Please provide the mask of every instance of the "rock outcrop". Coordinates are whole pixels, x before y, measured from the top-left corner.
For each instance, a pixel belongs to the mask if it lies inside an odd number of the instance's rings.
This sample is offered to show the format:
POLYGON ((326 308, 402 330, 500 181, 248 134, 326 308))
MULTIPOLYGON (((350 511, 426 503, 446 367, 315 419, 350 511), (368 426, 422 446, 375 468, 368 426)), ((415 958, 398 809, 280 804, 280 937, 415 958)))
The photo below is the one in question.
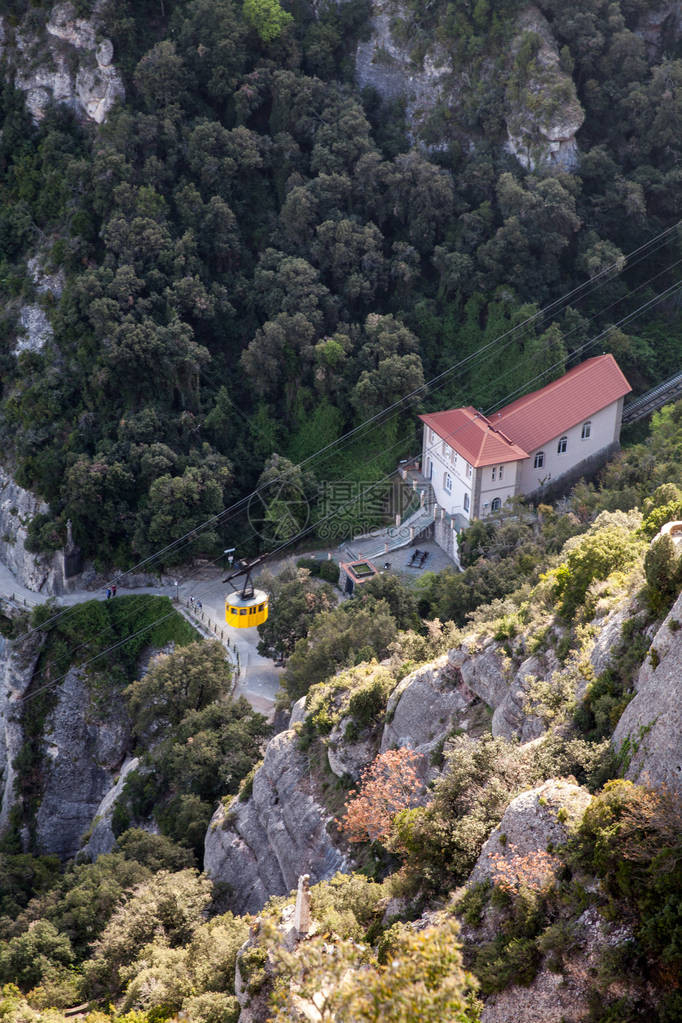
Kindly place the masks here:
POLYGON ((530 6, 518 15, 516 23, 517 33, 510 46, 513 64, 506 90, 506 120, 508 135, 507 149, 526 169, 553 168, 570 171, 578 165, 578 149, 575 136, 584 121, 585 115, 577 96, 573 80, 561 67, 557 45, 548 22, 536 7, 530 6))
POLYGON ((680 699, 682 691, 682 595, 680 595, 670 612, 654 636, 649 653, 639 671, 635 685, 636 694, 626 708, 613 734, 612 743, 627 766, 626 777, 634 781, 682 790, 682 703, 680 699))
POLYGON ((682 33, 682 0, 663 0, 663 2, 652 2, 640 13, 635 31, 645 42, 650 60, 660 58, 663 53, 673 48, 682 33))
POLYGON ((48 506, 16 483, 9 473, 0 466, 0 561, 7 566, 19 583, 31 590, 49 595, 64 592, 64 570, 61 555, 37 554, 30 553, 25 547, 28 525, 35 515, 48 512, 48 506))
POLYGON ((114 847, 116 840, 112 827, 113 814, 117 801, 123 790, 127 776, 139 766, 139 758, 133 757, 125 761, 118 777, 113 785, 105 794, 96 810, 88 840, 83 846, 81 851, 93 861, 101 855, 111 852, 114 847))
POLYGON ((274 737, 268 744, 263 763, 254 776, 252 795, 244 803, 235 798, 228 809, 221 805, 213 816, 205 840, 204 870, 215 881, 227 883, 233 891, 232 906, 235 912, 258 912, 271 895, 285 895, 295 887, 300 874, 308 873, 312 883, 329 878, 338 871, 346 869, 345 858, 332 841, 326 828, 332 817, 316 796, 307 757, 298 750, 296 732, 287 730, 274 737))
POLYGON ((44 786, 35 822, 36 846, 40 852, 57 854, 62 859, 73 857, 80 849, 83 835, 91 825, 94 816, 120 768, 130 743, 129 723, 124 701, 99 698, 91 690, 88 680, 80 670, 72 669, 66 674, 57 691, 57 702, 46 721, 44 733, 44 786))
POLYGON ((484 845, 469 880, 470 885, 490 878, 503 865, 530 854, 545 853, 549 847, 557 848, 567 842, 571 827, 578 824, 591 800, 591 794, 585 789, 571 782, 560 780, 548 780, 538 787, 518 795, 508 806, 499 825, 494 830, 484 845))
POLYGON ((42 633, 34 633, 24 641, 11 643, 5 637, 0 635, 0 837, 4 832, 10 820, 10 813, 16 802, 15 780, 16 774, 13 763, 23 744, 23 732, 21 726, 21 699, 30 685, 45 638, 42 633))
POLYGON ((429 54, 425 55, 419 67, 413 60, 410 47, 397 42, 391 29, 391 22, 406 14, 397 0, 372 0, 371 33, 369 38, 358 44, 355 61, 356 81, 359 88, 372 87, 386 100, 404 99, 406 104, 406 120, 412 136, 419 138, 429 116, 440 102, 446 99, 451 90, 450 77, 453 69, 444 48, 434 46, 429 54))
POLYGON ((469 712, 477 697, 462 682, 459 672, 452 667, 446 654, 433 662, 419 668, 404 678, 396 688, 389 699, 381 744, 381 751, 400 746, 408 746, 423 754, 429 754, 455 728, 467 730, 469 712))
POLYGON ((5 21, 0 26, 0 46, 14 51, 16 69, 14 77, 15 86, 24 92, 26 104, 35 121, 42 120, 50 101, 66 105, 97 124, 102 123, 115 103, 125 97, 125 91, 120 74, 113 63, 113 46, 110 40, 100 36, 96 5, 91 21, 77 17, 72 3, 59 3, 54 5, 41 32, 23 22, 12 33, 5 21))
POLYGON ((524 742, 537 738, 544 730, 542 723, 536 718, 527 714, 525 708, 530 684, 534 678, 546 678, 557 668, 558 662, 552 651, 527 657, 516 669, 504 653, 501 644, 491 639, 484 640, 480 646, 472 639, 466 639, 459 647, 449 652, 448 658, 451 668, 458 672, 465 686, 493 710, 492 733, 495 737, 514 738, 524 742))

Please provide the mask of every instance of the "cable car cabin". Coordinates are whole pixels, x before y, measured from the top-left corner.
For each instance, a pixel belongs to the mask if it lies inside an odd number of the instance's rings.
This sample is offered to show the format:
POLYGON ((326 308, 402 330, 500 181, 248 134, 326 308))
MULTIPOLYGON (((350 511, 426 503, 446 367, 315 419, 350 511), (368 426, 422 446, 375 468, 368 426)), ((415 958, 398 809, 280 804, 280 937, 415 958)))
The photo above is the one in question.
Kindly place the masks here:
POLYGON ((268 618, 268 595, 262 590, 253 590, 252 595, 244 596, 242 592, 237 592, 227 595, 225 602, 225 615, 227 624, 237 628, 251 628, 263 624, 268 618))

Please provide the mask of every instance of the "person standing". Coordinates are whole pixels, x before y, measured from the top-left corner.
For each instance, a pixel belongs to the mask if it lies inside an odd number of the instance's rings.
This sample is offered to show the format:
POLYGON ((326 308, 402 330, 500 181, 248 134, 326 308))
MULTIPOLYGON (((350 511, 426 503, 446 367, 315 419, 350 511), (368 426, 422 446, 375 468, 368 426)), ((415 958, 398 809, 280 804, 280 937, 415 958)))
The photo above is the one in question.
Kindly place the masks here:
POLYGON ((112 596, 115 597, 117 592, 117 584, 113 584, 112 587, 112 596))
POLYGON ((110 599, 112 594, 111 589, 112 588, 107 588, 106 593, 106 597, 108 601, 110 599))

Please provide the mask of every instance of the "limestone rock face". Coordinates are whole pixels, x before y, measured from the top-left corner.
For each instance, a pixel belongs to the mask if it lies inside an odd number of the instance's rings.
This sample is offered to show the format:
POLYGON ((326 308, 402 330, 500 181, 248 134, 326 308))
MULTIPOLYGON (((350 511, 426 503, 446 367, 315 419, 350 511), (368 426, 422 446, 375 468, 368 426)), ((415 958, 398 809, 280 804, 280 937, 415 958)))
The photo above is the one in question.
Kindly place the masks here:
POLYGON ((549 843, 555 847, 566 844, 570 826, 579 822, 591 800, 590 792, 580 786, 563 780, 549 780, 536 788, 520 794, 509 805, 500 823, 492 833, 484 845, 469 880, 469 884, 484 881, 492 876, 494 860, 510 861, 519 856, 546 851, 549 843))
POLYGON ((577 166, 578 149, 575 137, 584 120, 585 114, 578 100, 573 81, 561 68, 557 45, 548 22, 539 10, 531 5, 522 11, 517 18, 517 34, 511 44, 510 50, 515 62, 506 90, 506 120, 508 135, 507 148, 527 170, 535 170, 542 167, 571 171, 577 166), (535 53, 523 69, 518 66, 518 54, 531 38, 534 42, 535 53))
MULTIPOLYGON (((598 969, 606 951, 632 940, 634 936, 627 926, 609 926, 594 907, 590 907, 576 920, 572 930, 574 945, 570 956, 565 959, 562 973, 556 973, 546 967, 540 970, 529 986, 512 985, 488 999, 481 1014, 481 1023, 556 1023, 580 1023, 588 1018, 590 1005, 589 999, 591 978, 598 969)), ((627 980, 619 982, 619 990, 622 995, 627 989, 627 980)))
POLYGON ((73 857, 80 849, 82 836, 89 827, 104 795, 111 787, 115 775, 119 770, 130 742, 129 723, 123 701, 109 699, 104 703, 92 698, 86 679, 80 671, 72 668, 59 686, 57 704, 46 720, 44 735, 45 784, 36 818, 36 843, 40 852, 57 854, 62 859, 73 857))
POLYGON ((19 322, 23 334, 18 337, 15 349, 15 354, 25 351, 39 351, 53 338, 53 330, 45 312, 42 307, 36 304, 23 305, 20 311, 19 322))
POLYGON ((489 639, 479 648, 474 641, 465 639, 461 646, 449 652, 448 659, 451 668, 458 672, 464 684, 493 710, 492 733, 495 737, 514 738, 524 742, 537 738, 545 728, 537 718, 528 715, 524 709, 528 693, 528 687, 533 677, 546 678, 558 665, 552 652, 530 656, 515 670, 504 655, 500 644, 489 639))
POLYGON ((0 465, 0 561, 9 568, 19 583, 36 592, 42 592, 47 595, 63 592, 64 585, 63 565, 59 555, 32 554, 25 549, 28 523, 36 514, 48 512, 48 507, 31 493, 20 487, 0 465))
POLYGON ((600 631, 595 641, 589 656, 591 665, 597 677, 610 667, 613 652, 618 645, 621 639, 623 625, 637 612, 634 606, 630 602, 613 610, 600 624, 600 631))
POLYGON ((58 3, 53 6, 44 27, 44 36, 18 26, 12 41, 6 24, 0 24, 0 46, 13 44, 16 50, 17 71, 14 84, 24 92, 27 106, 35 121, 40 121, 44 117, 48 104, 52 101, 70 106, 74 110, 97 123, 102 123, 117 100, 125 98, 125 91, 121 77, 113 62, 113 46, 110 40, 100 37, 96 14, 89 20, 78 18, 71 3, 58 3))
POLYGON ((659 58, 666 49, 671 49, 680 37, 682 33, 682 0, 662 0, 662 2, 652 2, 640 13, 635 33, 641 37, 645 42, 650 59, 659 58))
POLYGON ((116 839, 112 829, 113 812, 117 801, 122 792, 127 776, 139 766, 139 758, 133 757, 124 762, 117 780, 105 794, 95 812, 91 833, 87 842, 82 848, 82 852, 90 857, 93 861, 101 855, 111 852, 114 847, 116 839))
POLYGON ((626 778, 640 783, 649 782, 656 786, 665 785, 678 790, 682 790, 682 704, 680 700, 682 689, 682 596, 681 594, 653 638, 649 654, 641 667, 635 684, 636 694, 624 711, 613 734, 612 743, 616 751, 621 751, 627 765, 626 778))
POLYGON ((479 649, 473 641, 465 640, 459 647, 449 652, 448 657, 450 666, 459 671, 463 683, 490 706, 495 708, 501 704, 508 693, 510 680, 506 666, 498 645, 492 641, 488 641, 479 649))
POLYGON ((417 669, 402 680, 390 697, 381 743, 381 752, 396 746, 408 746, 423 754, 429 754, 447 734, 464 721, 474 696, 462 683, 458 673, 451 665, 446 654, 431 663, 417 669))
POLYGON ((351 717, 345 717, 334 728, 327 738, 326 742, 328 762, 333 773, 340 778, 349 776, 355 780, 359 779, 362 772, 373 760, 377 752, 377 743, 375 733, 366 729, 357 740, 351 741, 346 737, 346 728, 351 722, 351 717))
POLYGON ((251 797, 244 803, 234 800, 228 811, 221 805, 213 816, 205 841, 204 870, 213 880, 228 883, 233 891, 232 907, 236 913, 257 912, 271 895, 283 895, 295 888, 300 874, 308 873, 312 883, 329 878, 338 871, 347 869, 344 856, 334 845, 327 831, 330 815, 315 796, 307 758, 298 750, 296 732, 286 731, 274 737, 268 744, 263 763, 255 774, 251 797))
POLYGON ((369 40, 359 42, 355 58, 356 83, 360 89, 371 85, 385 100, 406 99, 406 119, 413 135, 419 136, 423 123, 448 90, 447 77, 452 71, 446 51, 436 47, 424 57, 421 67, 417 67, 413 62, 409 47, 397 42, 391 31, 391 20, 405 13, 399 0, 372 0, 371 32, 369 40))
POLYGON ((45 638, 42 633, 35 633, 23 641, 11 644, 5 637, 0 636, 0 837, 7 827, 11 810, 16 802, 14 760, 23 744, 23 734, 20 721, 21 705, 19 701, 30 685, 45 638))

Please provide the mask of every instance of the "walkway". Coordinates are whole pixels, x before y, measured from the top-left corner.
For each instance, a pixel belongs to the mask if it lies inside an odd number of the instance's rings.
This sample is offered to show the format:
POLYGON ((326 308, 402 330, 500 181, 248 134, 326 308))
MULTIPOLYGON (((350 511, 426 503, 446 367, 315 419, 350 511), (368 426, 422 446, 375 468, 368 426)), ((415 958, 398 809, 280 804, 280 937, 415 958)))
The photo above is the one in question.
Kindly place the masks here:
MULTIPOLYGON (((272 661, 257 654, 258 629, 237 630, 226 624, 224 618, 224 600, 226 587, 222 582, 223 573, 214 569, 200 572, 194 580, 183 584, 179 590, 179 611, 206 636, 210 635, 222 642, 229 651, 232 662, 239 665, 239 676, 235 694, 244 695, 255 709, 269 716, 273 714, 282 669, 275 666, 272 661), (194 615, 189 607, 189 597, 194 592, 202 602, 202 617, 194 615)), ((6 565, 0 562, 0 595, 18 607, 32 608, 45 602, 49 597, 31 590, 19 582, 6 565)), ((79 590, 54 598, 56 606, 70 606, 103 597, 102 590, 79 590)), ((176 598, 175 585, 128 588, 119 585, 118 595, 146 594, 176 598)))

